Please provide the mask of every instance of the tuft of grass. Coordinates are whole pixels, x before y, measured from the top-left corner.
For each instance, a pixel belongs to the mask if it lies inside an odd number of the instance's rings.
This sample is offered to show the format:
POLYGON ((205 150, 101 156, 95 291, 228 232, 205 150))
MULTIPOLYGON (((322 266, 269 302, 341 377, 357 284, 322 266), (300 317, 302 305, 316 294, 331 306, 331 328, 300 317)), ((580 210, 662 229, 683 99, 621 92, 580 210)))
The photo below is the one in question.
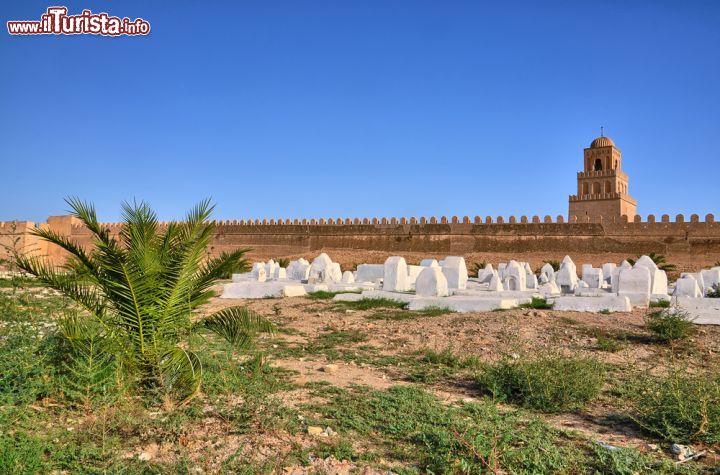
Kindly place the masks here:
POLYGON ((541 309, 553 309, 553 304, 547 302, 547 299, 543 298, 536 297, 532 297, 531 302, 524 303, 519 305, 518 308, 541 309))
POLYGON ((593 449, 595 459, 593 465, 596 474, 621 475, 629 475, 654 473, 665 474, 688 474, 695 473, 695 469, 690 466, 683 466, 677 465, 669 460, 656 460, 651 456, 629 448, 624 448, 618 447, 614 449, 609 449, 598 444, 593 449))
POLYGON ((543 355, 534 360, 503 360, 486 368, 476 378, 480 387, 496 399, 512 402, 525 407, 546 412, 557 412, 563 410, 579 408, 598 395, 604 381, 605 371, 604 366, 594 358, 574 357, 566 357, 558 355, 543 355))
POLYGON ((623 343, 614 337, 614 336, 607 333, 598 331, 594 335, 597 341, 598 348, 602 351, 614 353, 620 351, 623 347, 623 343))
POLYGON ((672 307, 649 313, 646 318, 646 325, 649 330, 654 333, 657 339, 663 342, 668 343, 685 340, 695 332, 695 328, 693 324, 693 320, 687 312, 678 307, 672 307))
POLYGON ((456 312, 448 307, 433 306, 429 306, 419 311, 415 312, 427 317, 434 317, 443 315, 451 313, 455 313, 456 312))
POLYGON ((650 305, 651 308, 668 308, 672 305, 670 301, 665 299, 662 299, 655 302, 651 302, 650 305))
POLYGON ((689 374, 683 369, 673 368, 667 376, 662 377, 646 376, 637 378, 631 384, 630 397, 634 404, 633 420, 647 431, 673 443, 702 442, 713 444, 720 443, 720 377, 716 374, 689 374))
POLYGON ((327 402, 310 408, 323 416, 324 421, 341 433, 352 433, 371 438, 388 453, 384 456, 398 460, 412 461, 420 473, 562 473, 579 472, 586 453, 572 444, 539 418, 530 417, 517 411, 498 411, 494 404, 487 402, 446 406, 430 393, 412 386, 394 386, 385 391, 371 390, 365 386, 338 393, 327 402))
POLYGON ((368 335, 361 331, 356 329, 350 330, 333 330, 322 334, 315 340, 315 344, 322 348, 329 348, 363 342, 368 340, 368 335))
POLYGON ((559 271, 561 266, 561 262, 557 260, 550 260, 545 262, 545 263, 550 264, 555 272, 557 272, 559 271))
POLYGON ((275 263, 279 265, 280 267, 287 268, 290 262, 290 259, 288 258, 276 258, 274 259, 273 259, 275 263))
POLYGON ((349 293, 358 294, 362 292, 358 291, 336 291, 334 292, 319 290, 320 291, 310 292, 307 294, 310 299, 317 300, 328 300, 333 298, 339 294, 349 293))
POLYGON ((396 308, 401 309, 406 307, 408 303, 388 298, 366 298, 355 301, 341 301, 336 302, 348 308, 359 310, 366 310, 378 308, 396 308))

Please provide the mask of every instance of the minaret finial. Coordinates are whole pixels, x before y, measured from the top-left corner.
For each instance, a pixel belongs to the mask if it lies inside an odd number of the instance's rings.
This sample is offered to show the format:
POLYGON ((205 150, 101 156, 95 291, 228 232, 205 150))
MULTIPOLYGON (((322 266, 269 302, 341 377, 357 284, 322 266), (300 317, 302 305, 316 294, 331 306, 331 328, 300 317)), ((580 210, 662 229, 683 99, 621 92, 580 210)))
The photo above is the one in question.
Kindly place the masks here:
POLYGON ((601 126, 601 134, 600 134, 602 138, 604 135, 604 128, 605 127, 601 126))

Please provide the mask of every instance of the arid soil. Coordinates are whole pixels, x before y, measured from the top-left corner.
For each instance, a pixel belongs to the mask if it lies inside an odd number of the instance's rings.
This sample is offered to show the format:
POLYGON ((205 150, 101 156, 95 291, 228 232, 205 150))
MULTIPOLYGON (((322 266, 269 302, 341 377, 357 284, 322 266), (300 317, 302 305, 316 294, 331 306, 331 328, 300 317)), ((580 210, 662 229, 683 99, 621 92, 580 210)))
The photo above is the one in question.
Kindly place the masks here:
MULTIPOLYGON (((404 318, 409 312, 397 309, 356 310, 344 308, 328 300, 316 300, 300 297, 296 298, 244 301, 243 304, 270 318, 283 329, 276 337, 281 344, 304 349, 323 334, 333 331, 353 332, 367 337, 362 342, 340 345, 347 353, 340 359, 309 351, 301 357, 276 357, 270 363, 296 372, 293 378, 299 389, 285 395, 284 400, 292 406, 306 402, 307 395, 302 388, 310 382, 326 381, 335 386, 345 387, 356 384, 382 389, 398 384, 407 384, 407 368, 366 363, 363 356, 369 353, 375 357, 392 356, 411 356, 430 348, 438 351, 449 348, 464 356, 475 356, 484 362, 491 362, 508 355, 514 358, 527 357, 543 352, 592 356, 607 364, 619 373, 638 371, 663 372, 672 355, 669 348, 654 341, 644 325, 645 309, 626 314, 596 314, 525 309, 483 313, 450 313, 437 316, 414 315, 404 318), (620 348, 613 352, 600 349, 597 335, 609 336, 621 342, 620 348), (328 372, 327 364, 337 365, 328 372)), ((617 403, 601 396, 580 411, 541 416, 553 425, 577 431, 593 439, 621 447, 632 447, 644 452, 657 449, 656 442, 644 435, 622 415, 617 403)), ((716 367, 720 361, 720 326, 701 327, 690 343, 694 365, 716 367)), ((443 378, 427 386, 444 401, 481 398, 472 382, 462 378, 443 378)), ((215 299, 208 305, 207 311, 238 304, 238 301, 215 299)))

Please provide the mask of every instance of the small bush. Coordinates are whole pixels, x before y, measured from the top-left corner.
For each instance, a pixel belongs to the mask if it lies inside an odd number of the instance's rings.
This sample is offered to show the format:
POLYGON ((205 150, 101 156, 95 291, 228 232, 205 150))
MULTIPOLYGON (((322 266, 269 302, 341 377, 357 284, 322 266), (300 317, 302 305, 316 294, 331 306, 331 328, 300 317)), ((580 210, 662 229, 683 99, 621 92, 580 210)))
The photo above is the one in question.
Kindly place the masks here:
POLYGON ((559 271, 561 266, 561 262, 557 260, 550 260, 545 262, 546 264, 550 264, 554 271, 557 272, 559 271))
POLYGON ((668 308, 671 306, 671 302, 668 300, 661 299, 656 302, 651 302, 650 305, 651 308, 668 308))
POLYGON ((686 339, 694 333, 695 329, 692 319, 687 312, 678 307, 666 308, 650 313, 646 318, 646 324, 649 330, 652 331, 659 340, 667 343, 686 339))
POLYGON ((385 298, 364 298, 356 301, 342 301, 337 302, 349 308, 360 310, 366 310, 376 308, 404 308, 408 305, 406 302, 385 298))
POLYGON ((622 349, 622 343, 615 338, 611 335, 602 332, 598 332, 595 336, 597 342, 598 348, 602 351, 615 353, 622 349))
POLYGON ((280 266, 280 267, 287 268, 290 262, 290 259, 288 258, 275 258, 274 260, 276 264, 280 266))
POLYGON ((670 442, 676 443, 698 441, 715 444, 720 442, 720 376, 703 374, 690 375, 676 368, 666 377, 647 377, 637 378, 630 392, 634 405, 633 419, 646 430, 670 442))
POLYGON ((614 475, 629 475, 655 473, 658 474, 671 474, 696 473, 692 466, 681 466, 675 465, 671 460, 656 460, 651 456, 629 448, 621 448, 611 449, 597 445, 594 449, 594 464, 595 473, 599 474, 614 475))
POLYGON ((433 306, 429 306, 417 312, 416 312, 428 317, 434 317, 452 313, 455 311, 447 307, 433 306))
POLYGON ((486 368, 478 377, 477 381, 481 388, 489 393, 495 398, 516 403, 526 407, 546 412, 553 412, 580 407, 599 393, 604 380, 605 370, 601 363, 591 358, 566 357, 557 355, 548 355, 531 361, 513 360, 504 360, 486 368))
POLYGON ((532 297, 531 302, 525 303, 518 306, 520 308, 543 309, 553 309, 553 304, 546 302, 548 301, 544 298, 532 297))

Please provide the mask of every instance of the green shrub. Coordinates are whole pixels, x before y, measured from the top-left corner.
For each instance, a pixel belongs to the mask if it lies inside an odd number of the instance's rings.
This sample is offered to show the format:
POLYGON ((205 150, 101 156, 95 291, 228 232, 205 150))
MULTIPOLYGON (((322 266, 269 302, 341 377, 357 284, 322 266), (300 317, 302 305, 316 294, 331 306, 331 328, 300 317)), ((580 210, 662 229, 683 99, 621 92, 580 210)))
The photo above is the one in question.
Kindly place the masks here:
POLYGON ((671 306, 671 302, 668 300, 662 299, 655 302, 651 302, 650 305, 651 308, 668 308, 671 306))
POLYGON ((550 264, 554 271, 557 272, 559 271, 561 266, 561 262, 557 260, 550 260, 545 262, 546 264, 550 264))
POLYGON ((326 402, 311 407, 325 418, 319 425, 328 424, 342 434, 349 431, 384 442, 392 451, 391 456, 396 459, 410 461, 416 468, 402 473, 429 473, 442 474, 469 473, 580 473, 580 466, 584 460, 584 454, 543 421, 515 411, 498 411, 495 405, 487 401, 460 405, 445 405, 433 395, 413 386, 394 386, 385 391, 371 390, 366 387, 357 387, 347 391, 340 391, 326 402))
POLYGON ((338 303, 346 307, 359 310, 365 310, 377 308, 405 308, 408 303, 388 298, 364 298, 356 301, 340 301, 338 303))
POLYGON ((546 298, 532 297, 531 302, 525 303, 518 306, 520 308, 543 309, 553 309, 553 304, 547 302, 546 298))
POLYGON ((290 262, 290 259, 288 258, 275 258, 274 260, 276 264, 280 266, 280 267, 287 268, 290 262))
POLYGON ((622 349, 622 343, 613 336, 602 332, 598 332, 594 335, 597 341, 598 348, 602 351, 615 353, 622 349))
POLYGON ((634 411, 632 417, 642 428, 670 442, 677 443, 699 441, 716 444, 720 442, 720 377, 716 374, 699 374, 691 375, 675 367, 668 376, 660 377, 647 376, 636 379, 631 388, 630 394, 634 404, 634 411))
POLYGON ((567 357, 556 355, 547 355, 530 361, 514 360, 504 360, 485 368, 476 379, 482 390, 491 394, 494 398, 519 404, 526 407, 546 412, 554 412, 581 407, 585 403, 598 395, 604 380, 605 370, 601 363, 591 358, 567 357))
POLYGON ((319 291, 311 292, 307 293, 309 298, 315 300, 329 300, 333 298, 337 295, 343 293, 352 293, 356 294, 361 292, 355 291, 349 291, 351 292, 345 291, 335 292, 319 290, 319 291))
POLYGON ((596 474, 615 475, 625 475, 646 474, 651 473, 658 474, 686 474, 695 473, 693 466, 681 466, 675 465, 671 460, 656 460, 651 456, 629 448, 622 448, 618 447, 613 449, 597 445, 594 449, 594 462, 593 467, 596 474))
POLYGON ((692 335, 695 330, 693 320, 687 312, 678 307, 669 307, 658 311, 652 312, 646 317, 646 324, 649 330, 654 333, 657 339, 664 342, 672 342, 685 339, 692 335))

